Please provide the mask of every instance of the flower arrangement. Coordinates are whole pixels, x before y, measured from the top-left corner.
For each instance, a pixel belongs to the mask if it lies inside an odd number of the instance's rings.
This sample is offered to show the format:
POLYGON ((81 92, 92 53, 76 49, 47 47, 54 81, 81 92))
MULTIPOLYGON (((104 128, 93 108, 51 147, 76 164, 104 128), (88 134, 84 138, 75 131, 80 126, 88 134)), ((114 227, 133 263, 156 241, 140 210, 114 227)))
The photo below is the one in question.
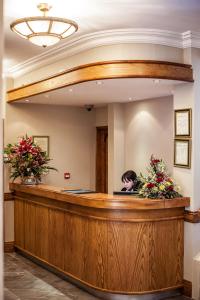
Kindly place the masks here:
POLYGON ((22 178, 22 183, 26 177, 30 177, 34 178, 36 184, 41 182, 41 176, 47 174, 51 168, 51 170, 56 170, 56 169, 47 165, 50 160, 47 156, 46 152, 42 151, 42 150, 38 145, 34 143, 32 137, 27 136, 20 138, 16 144, 8 144, 4 151, 4 162, 11 165, 11 171, 10 178, 14 180, 18 177, 22 178))
POLYGON ((139 191, 139 196, 141 197, 150 198, 154 199, 159 198, 163 199, 164 198, 170 199, 171 198, 181 197, 181 194, 178 192, 180 188, 175 184, 173 179, 167 174, 167 169, 165 164, 162 159, 158 159, 156 158, 152 155, 150 159, 150 167, 146 170, 148 171, 148 175, 146 176, 140 175, 141 187, 139 191))

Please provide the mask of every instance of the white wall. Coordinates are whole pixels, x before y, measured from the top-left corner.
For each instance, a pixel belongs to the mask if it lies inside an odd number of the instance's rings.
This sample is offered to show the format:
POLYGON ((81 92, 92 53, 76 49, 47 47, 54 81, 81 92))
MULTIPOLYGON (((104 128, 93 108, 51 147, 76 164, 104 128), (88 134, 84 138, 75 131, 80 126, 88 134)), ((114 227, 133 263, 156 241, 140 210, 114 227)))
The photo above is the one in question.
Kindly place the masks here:
POLYGON ((125 134, 124 127, 124 114, 125 104, 121 104, 117 103, 118 104, 109 104, 108 109, 108 165, 108 192, 113 194, 113 191, 121 190, 121 174, 123 173, 124 165, 124 138, 125 134))
POLYGON ((172 172, 173 160, 173 97, 163 97, 161 98, 144 100, 142 101, 138 101, 126 104, 125 109, 125 162, 124 171, 130 169, 134 169, 138 175, 141 172, 146 173, 146 168, 148 165, 151 154, 154 154, 156 157, 161 158, 166 162, 169 172, 172 172))
POLYGON ((81 65, 100 61, 113 60, 152 60, 169 61, 173 62, 182 63, 183 61, 183 50, 179 48, 172 47, 159 45, 145 44, 139 44, 123 44, 104 46, 100 46, 80 53, 72 56, 61 59, 55 63, 48 63, 48 65, 38 69, 34 71, 28 71, 25 75, 17 77, 14 81, 14 87, 18 87, 29 83, 35 81, 42 79, 59 72, 65 70, 81 65))
MULTIPOLYGON (((191 140, 192 144, 191 165, 191 169, 174 168, 174 174, 180 181, 182 186, 184 186, 184 193, 191 198, 189 210, 194 211, 198 211, 200 207, 199 189, 200 171, 200 136, 199 132, 200 124, 200 49, 190 48, 184 50, 184 62, 192 65, 194 77, 194 83, 186 84, 178 86, 174 89, 174 109, 188 108, 192 108, 192 136, 191 140)), ((200 227, 200 223, 191 223, 185 222, 185 226, 184 269, 184 278, 192 282, 193 294, 193 299, 200 299, 199 280, 199 275, 196 271, 200 260, 200 237, 199 233, 200 227)))

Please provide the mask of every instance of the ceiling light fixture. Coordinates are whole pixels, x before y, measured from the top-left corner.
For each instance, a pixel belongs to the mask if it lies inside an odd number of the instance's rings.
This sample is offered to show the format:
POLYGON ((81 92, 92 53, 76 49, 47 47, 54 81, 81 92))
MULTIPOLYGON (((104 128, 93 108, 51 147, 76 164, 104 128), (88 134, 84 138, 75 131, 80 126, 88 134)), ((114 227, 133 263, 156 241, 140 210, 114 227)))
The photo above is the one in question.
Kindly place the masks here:
POLYGON ((76 22, 63 18, 46 16, 47 12, 52 8, 46 3, 40 3, 37 7, 43 14, 43 16, 28 17, 26 18, 18 19, 10 25, 11 30, 19 35, 23 38, 27 39, 34 44, 40 46, 45 47, 53 45, 57 43, 61 40, 71 35, 78 30, 78 26, 76 22))

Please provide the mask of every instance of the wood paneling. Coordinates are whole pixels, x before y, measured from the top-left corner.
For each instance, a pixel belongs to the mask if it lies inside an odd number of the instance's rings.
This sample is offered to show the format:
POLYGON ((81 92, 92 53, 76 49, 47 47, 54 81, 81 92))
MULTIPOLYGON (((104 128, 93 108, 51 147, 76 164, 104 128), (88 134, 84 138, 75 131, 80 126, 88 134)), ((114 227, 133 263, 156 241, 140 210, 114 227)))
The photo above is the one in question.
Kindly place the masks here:
POLYGON ((108 191, 108 128, 107 126, 105 127, 97 127, 96 130, 96 191, 102 193, 107 193, 108 191))
POLYGON ((24 217, 26 221, 24 227, 25 236, 24 247, 27 251, 35 253, 37 252, 36 249, 36 205, 28 202, 24 202, 24 217))
POLYGON ((79 66, 75 68, 71 69, 40 81, 32 83, 28 85, 15 89, 11 90, 7 92, 7 101, 11 102, 15 101, 35 95, 47 92, 64 87, 74 84, 85 82, 93 80, 108 79, 119 78, 157 78, 164 79, 177 80, 189 82, 193 82, 193 73, 191 65, 182 64, 167 62, 160 61, 138 60, 121 60, 119 61, 112 61, 100 62, 84 65, 79 66))
MULTIPOLYGON (((183 236, 184 200, 181 204, 175 200, 177 207, 149 209, 135 207, 129 208, 129 201, 126 209, 120 209, 114 206, 100 208, 96 205, 92 207, 69 202, 70 197, 64 201, 57 200, 34 195, 29 192, 37 187, 28 187, 26 194, 23 187, 20 193, 20 185, 12 184, 12 188, 17 187, 15 191, 15 247, 25 252, 60 271, 81 283, 100 291, 123 294, 143 294, 172 289, 183 286, 183 236)), ((96 201, 99 194, 95 194, 96 201)))
POLYGON ((15 234, 15 244, 19 246, 20 247, 25 249, 24 240, 25 240, 24 235, 25 228, 24 215, 24 201, 19 199, 15 199, 14 206, 14 220, 15 224, 14 228, 15 234))
POLYGON ((60 268, 60 269, 64 269, 65 246, 65 235, 64 237, 65 232, 64 227, 65 229, 65 213, 58 210, 53 209, 49 209, 49 229, 48 229, 51 234, 49 234, 49 259, 48 261, 53 265, 60 268))
POLYGON ((38 202, 38 204, 35 208, 35 254, 39 257, 47 261, 49 260, 49 213, 49 209, 45 207, 40 206, 38 202))
POLYGON ((184 219, 184 221, 192 223, 200 223, 200 210, 198 211, 194 211, 194 212, 187 210, 185 210, 184 219))

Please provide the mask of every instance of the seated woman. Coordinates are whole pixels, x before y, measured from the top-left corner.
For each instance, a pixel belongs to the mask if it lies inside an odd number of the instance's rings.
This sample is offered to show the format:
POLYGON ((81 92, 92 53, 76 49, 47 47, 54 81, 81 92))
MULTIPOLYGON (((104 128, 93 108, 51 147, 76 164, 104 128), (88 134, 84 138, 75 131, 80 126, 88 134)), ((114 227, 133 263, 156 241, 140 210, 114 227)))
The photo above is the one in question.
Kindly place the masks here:
POLYGON ((130 170, 126 171, 122 176, 121 179, 124 185, 124 186, 121 191, 131 192, 133 191, 137 191, 139 187, 140 183, 140 181, 138 181, 136 173, 132 170, 130 170))

